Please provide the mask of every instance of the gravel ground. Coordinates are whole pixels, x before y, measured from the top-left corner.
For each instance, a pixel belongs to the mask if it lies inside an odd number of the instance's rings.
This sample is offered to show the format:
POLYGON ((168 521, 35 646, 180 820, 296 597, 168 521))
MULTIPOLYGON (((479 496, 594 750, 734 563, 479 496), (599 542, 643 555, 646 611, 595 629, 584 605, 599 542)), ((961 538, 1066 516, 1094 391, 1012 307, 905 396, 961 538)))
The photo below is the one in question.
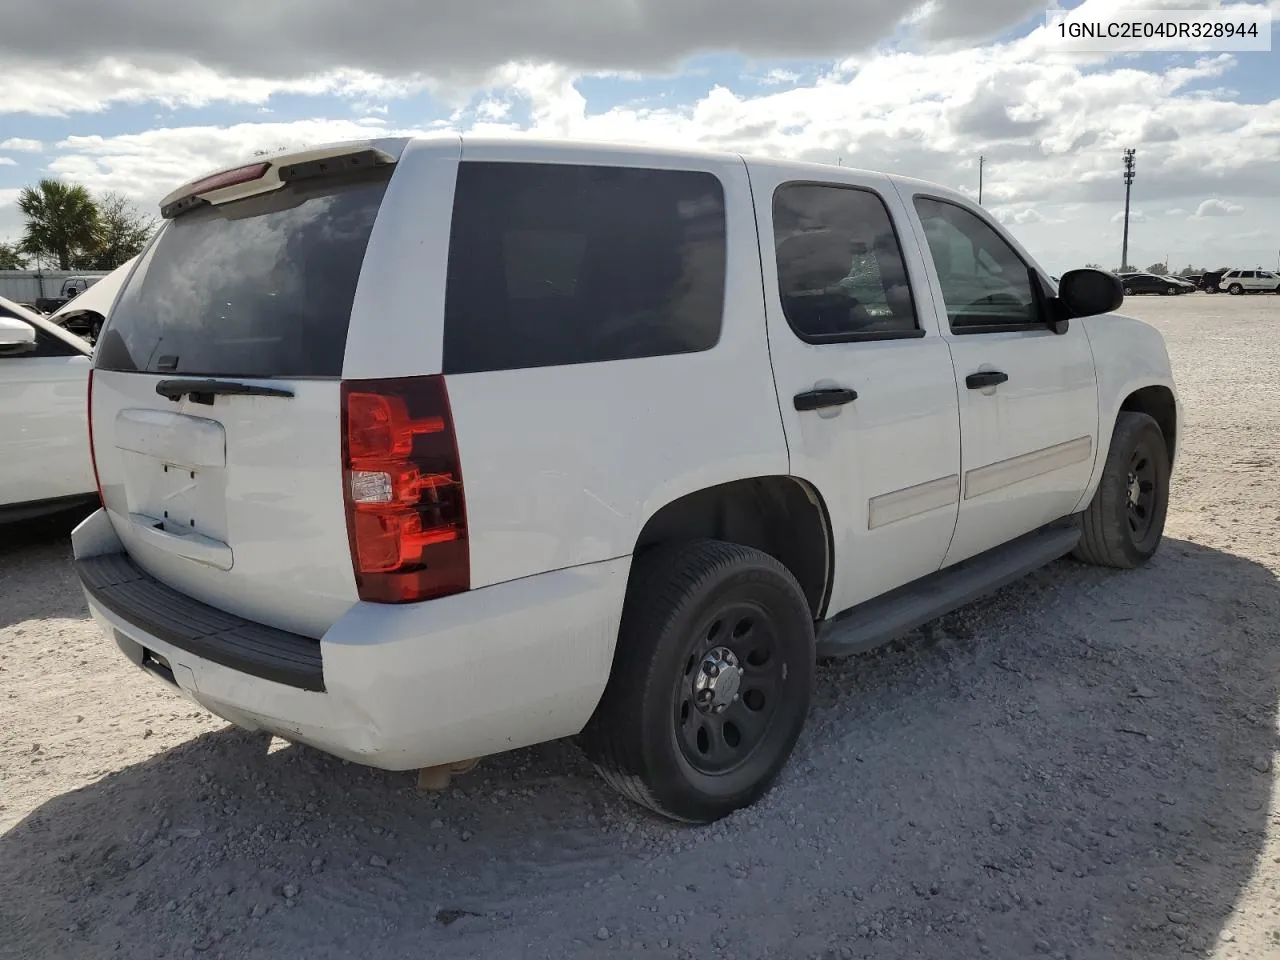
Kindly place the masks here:
POLYGON ((878 652, 822 667, 812 720, 778 786, 757 806, 706 829, 670 826, 615 798, 568 744, 557 743, 489 759, 444 794, 417 794, 409 775, 375 772, 225 725, 131 668, 90 622, 70 568, 65 523, 4 532, 0 557, 0 957, 453 958, 666 956, 707 958, 1280 957, 1280 809, 1273 794, 1280 628, 1280 337, 1280 297, 1133 299, 1126 307, 1164 330, 1189 414, 1163 551, 1142 571, 1117 574, 1064 561, 878 652))

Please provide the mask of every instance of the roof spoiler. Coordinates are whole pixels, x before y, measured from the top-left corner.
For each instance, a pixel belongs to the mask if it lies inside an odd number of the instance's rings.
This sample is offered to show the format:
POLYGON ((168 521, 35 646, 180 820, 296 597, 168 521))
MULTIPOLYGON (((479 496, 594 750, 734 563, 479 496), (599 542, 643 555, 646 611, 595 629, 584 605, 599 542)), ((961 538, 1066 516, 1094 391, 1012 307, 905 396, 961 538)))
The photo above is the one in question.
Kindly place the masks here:
POLYGON ((161 200, 160 211, 162 218, 172 219, 198 207, 219 204, 277 190, 292 181, 347 174, 396 163, 396 155, 366 143, 319 147, 277 156, 221 171, 184 184, 161 200))

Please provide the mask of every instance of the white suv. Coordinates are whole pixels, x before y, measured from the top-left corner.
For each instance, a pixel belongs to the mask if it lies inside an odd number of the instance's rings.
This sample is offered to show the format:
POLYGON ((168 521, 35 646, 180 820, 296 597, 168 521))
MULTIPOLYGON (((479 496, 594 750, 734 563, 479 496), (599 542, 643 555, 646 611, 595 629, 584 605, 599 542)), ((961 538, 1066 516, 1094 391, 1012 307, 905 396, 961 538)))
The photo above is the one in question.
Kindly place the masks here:
POLYGON ((1180 411, 1162 338, 1150 325, 1108 313, 1122 301, 1118 280, 1097 270, 1069 271, 1057 286, 982 208, 936 185, 844 168, 683 151, 458 137, 352 143, 270 158, 185 185, 164 201, 166 224, 127 280, 97 345, 89 406, 103 509, 75 531, 76 564, 93 614, 131 660, 228 720, 384 769, 427 769, 574 734, 608 780, 633 799, 683 821, 710 821, 761 796, 787 759, 806 719, 817 656, 861 652, 1071 551, 1089 562, 1131 568, 1151 557, 1161 539, 1180 411))
POLYGON ((1255 270, 1232 269, 1224 272, 1218 283, 1218 288, 1234 295, 1258 292, 1273 292, 1280 293, 1280 276, 1273 272, 1259 269, 1255 270))

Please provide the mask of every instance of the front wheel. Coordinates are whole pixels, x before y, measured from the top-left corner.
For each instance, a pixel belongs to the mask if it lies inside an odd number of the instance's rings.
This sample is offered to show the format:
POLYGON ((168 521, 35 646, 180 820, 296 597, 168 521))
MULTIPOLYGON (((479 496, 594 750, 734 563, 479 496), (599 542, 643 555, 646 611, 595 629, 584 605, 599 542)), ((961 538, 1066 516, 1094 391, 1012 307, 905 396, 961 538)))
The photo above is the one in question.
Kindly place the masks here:
POLYGON ((600 703, 580 738, 581 747, 605 779, 623 795, 672 819, 698 823, 712 822, 764 795, 790 756, 805 721, 812 693, 815 657, 812 612, 794 576, 773 557, 745 546, 713 540, 699 540, 660 546, 636 557, 628 587, 611 675, 600 703))
POLYGON ((1133 295, 1133 288, 1126 286, 1123 290, 1124 295, 1127 297, 1133 295))
POLYGON ((1242 285, 1233 283, 1228 288, 1228 293, 1232 295, 1239 295, 1244 292, 1242 285))
POLYGON ((1073 555, 1079 560, 1096 565, 1128 569, 1141 566, 1155 553, 1161 541, 1167 512, 1170 476, 1170 459, 1166 440, 1157 422, 1147 414, 1121 411, 1117 419, 1100 482, 1092 500, 1079 519, 1082 535, 1073 555))
POLYGON ((1177 295, 1179 293, 1179 289, 1173 286, 1169 286, 1166 290, 1166 295, 1171 296, 1177 295))

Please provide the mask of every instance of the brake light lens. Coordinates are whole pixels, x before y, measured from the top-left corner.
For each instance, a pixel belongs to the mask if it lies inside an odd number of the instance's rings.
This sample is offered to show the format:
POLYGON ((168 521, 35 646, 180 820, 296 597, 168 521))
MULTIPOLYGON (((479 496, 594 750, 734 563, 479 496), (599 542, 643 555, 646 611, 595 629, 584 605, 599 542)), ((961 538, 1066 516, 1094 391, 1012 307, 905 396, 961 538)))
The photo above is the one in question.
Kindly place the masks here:
POLYGON ((258 162, 218 173, 202 179, 191 185, 187 193, 193 196, 260 179, 264 176, 271 165, 269 162, 258 162))
POLYGON ((343 480, 352 562, 361 600, 388 603, 416 602, 469 590, 469 553, 462 477, 453 425, 443 376, 343 382, 342 395, 343 480))

